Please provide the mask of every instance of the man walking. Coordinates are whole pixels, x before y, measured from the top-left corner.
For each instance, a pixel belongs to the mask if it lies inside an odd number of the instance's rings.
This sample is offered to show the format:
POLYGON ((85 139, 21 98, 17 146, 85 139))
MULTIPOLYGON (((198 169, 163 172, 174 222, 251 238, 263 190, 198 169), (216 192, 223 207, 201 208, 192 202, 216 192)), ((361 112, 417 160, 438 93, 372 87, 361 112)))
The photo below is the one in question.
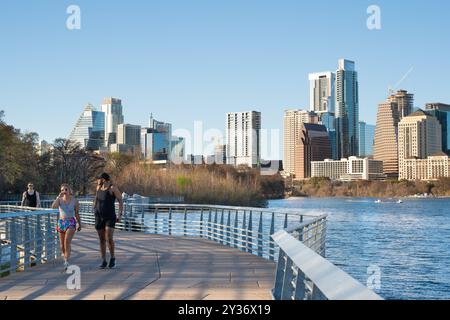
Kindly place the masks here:
POLYGON ((117 187, 112 184, 110 177, 106 172, 97 177, 97 188, 96 197, 94 201, 95 219, 95 227, 98 233, 100 244, 100 250, 102 261, 100 268, 104 269, 107 267, 111 269, 116 267, 115 246, 113 237, 116 223, 120 222, 123 212, 123 201, 121 193, 117 187), (108 244, 110 255, 109 265, 106 260, 106 244, 108 244), (116 217, 115 208, 115 202, 117 198, 119 205, 119 215, 116 217))
POLYGON ((30 207, 39 208, 41 207, 40 197, 38 192, 34 190, 34 186, 32 182, 28 182, 28 190, 23 193, 21 205, 26 207, 30 207))

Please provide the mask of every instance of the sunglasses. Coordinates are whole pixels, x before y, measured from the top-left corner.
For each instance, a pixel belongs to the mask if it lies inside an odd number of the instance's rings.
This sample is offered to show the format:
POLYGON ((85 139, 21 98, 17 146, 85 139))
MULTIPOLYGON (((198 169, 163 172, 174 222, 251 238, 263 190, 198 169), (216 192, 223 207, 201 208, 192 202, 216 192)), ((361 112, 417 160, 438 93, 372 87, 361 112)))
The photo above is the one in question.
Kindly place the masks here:
POLYGON ((28 185, 28 187, 33 188, 31 187, 35 187, 32 185, 28 185))

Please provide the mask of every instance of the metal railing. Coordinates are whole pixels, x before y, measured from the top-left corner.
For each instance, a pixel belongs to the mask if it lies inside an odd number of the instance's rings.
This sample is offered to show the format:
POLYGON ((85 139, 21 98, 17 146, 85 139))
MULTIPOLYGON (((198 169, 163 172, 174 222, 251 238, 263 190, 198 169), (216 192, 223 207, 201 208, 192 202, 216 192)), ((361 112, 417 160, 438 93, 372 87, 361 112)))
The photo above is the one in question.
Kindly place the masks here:
MULTIPOLYGON (((313 222, 316 215, 303 214, 258 208, 236 207, 207 205, 167 204, 142 204, 126 203, 124 210, 125 214, 121 222, 116 225, 116 229, 172 236, 195 237, 211 240, 228 247, 234 248, 274 261, 278 256, 278 249, 270 235, 274 234, 276 230, 284 229, 291 225, 309 221, 313 222)), ((92 202, 80 201, 80 215, 83 223, 90 225, 95 224, 94 210, 92 202)))
POLYGON ((325 241, 326 217, 318 217, 314 222, 297 225, 275 233, 272 237, 279 249, 279 254, 274 288, 272 294, 275 300, 381 300, 382 298, 329 261, 325 259, 325 241))
MULTIPOLYGON (((331 299, 381 299, 380 297, 343 271, 325 259, 327 215, 318 216, 313 214, 301 214, 295 211, 270 209, 205 205, 171 204, 149 204, 125 203, 125 213, 121 221, 115 227, 120 230, 184 237, 194 237, 206 239, 277 262, 275 282, 272 292, 274 299, 280 300, 331 299)), ((9 240, 2 240, 2 252, 7 245, 17 252, 9 252, 8 256, 15 261, 20 258, 20 264, 8 266, 7 270, 12 271, 38 261, 58 257, 59 251, 54 230, 57 217, 54 210, 42 210, 33 212, 25 212, 0 214, 0 229, 0 233, 16 239, 14 244, 9 240), (25 232, 27 226, 33 230, 33 235, 25 232), (14 226, 13 234, 10 227, 14 226)), ((80 215, 83 224, 94 225, 96 220, 92 201, 80 201, 80 215)), ((42 207, 50 207, 52 201, 42 201, 42 207)), ((21 207, 9 207, 8 211, 14 209, 23 211, 21 207)))
POLYGON ((23 270, 41 263, 58 258, 60 251, 56 230, 57 216, 57 210, 49 210, 37 209, 15 206, 8 206, 2 205, 0 208, 0 277, 8 274, 23 270))

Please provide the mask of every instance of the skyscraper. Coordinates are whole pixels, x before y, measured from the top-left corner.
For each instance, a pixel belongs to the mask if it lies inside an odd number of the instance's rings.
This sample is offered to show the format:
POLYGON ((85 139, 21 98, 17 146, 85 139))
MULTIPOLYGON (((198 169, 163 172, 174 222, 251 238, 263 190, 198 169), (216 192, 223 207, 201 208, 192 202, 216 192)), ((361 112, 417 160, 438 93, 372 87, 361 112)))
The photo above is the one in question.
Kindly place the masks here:
POLYGON ((335 102, 336 132, 337 158, 346 158, 350 156, 356 156, 360 153, 358 152, 359 144, 358 140, 359 136, 358 132, 359 126, 359 104, 358 81, 358 76, 355 70, 355 62, 340 58, 338 70, 336 71, 335 102))
POLYGON ((122 153, 129 152, 136 153, 134 152, 139 152, 140 148, 140 143, 141 138, 140 136, 141 126, 137 125, 125 124, 119 124, 117 128, 117 136, 116 143, 110 145, 111 152, 118 152, 122 153))
POLYGON ((373 125, 368 124, 364 121, 360 121, 359 124, 359 156, 362 157, 368 157, 373 155, 373 149, 375 133, 375 126, 373 125))
MULTIPOLYGON (((141 145, 142 155, 144 159, 149 160, 171 160, 172 146, 172 124, 159 121, 155 120, 151 113, 149 121, 149 128, 142 128, 141 133, 141 145)), ((176 153, 183 151, 183 158, 184 156, 184 139, 182 139, 183 145, 182 150, 177 150, 176 153)))
POLYGON ((286 110, 284 114, 284 171, 292 175, 296 175, 299 169, 296 170, 296 163, 298 168, 298 163, 296 157, 296 153, 298 153, 299 143, 303 123, 309 123, 318 124, 318 118, 315 112, 309 112, 304 110, 298 109, 293 109, 291 110, 286 110))
POLYGON ((313 73, 309 74, 310 88, 310 110, 316 112, 319 116, 323 113, 329 113, 334 114, 335 110, 335 74, 332 72, 321 72, 319 73, 313 73))
POLYGON ((69 137, 69 140, 72 140, 80 144, 81 147, 87 150, 98 150, 104 145, 105 123, 105 114, 102 112, 94 110, 96 109, 90 104, 88 104, 83 111, 73 129, 69 137))
POLYGON ((419 110, 402 119, 399 124, 399 179, 433 179, 441 177, 448 176, 448 156, 441 151, 442 147, 442 130, 441 125, 435 117, 422 110, 419 110))
POLYGON ((303 123, 300 126, 299 138, 296 142, 294 156, 294 180, 303 180, 311 177, 311 161, 322 161, 331 157, 331 146, 327 130, 325 126, 317 124, 303 123))
POLYGON ((108 146, 117 143, 117 129, 118 125, 124 123, 123 110, 122 103, 120 99, 112 98, 105 98, 102 103, 101 110, 105 115, 105 145, 108 146))
POLYGON ((435 154, 442 152, 442 135, 441 126, 438 120, 433 116, 422 110, 419 110, 405 117, 400 121, 398 130, 399 158, 400 163, 403 159, 414 158, 424 159, 435 154))
POLYGON ((414 96, 414 95, 409 93, 405 90, 398 90, 397 92, 389 96, 388 101, 391 102, 396 103, 400 120, 413 112, 414 96))
POLYGON ((237 166, 242 165, 246 165, 250 167, 254 167, 259 166, 261 158, 261 151, 260 147, 261 137, 261 113, 256 111, 250 111, 246 112, 226 113, 226 142, 227 148, 226 152, 227 160, 227 164, 237 166))
POLYGON ((427 103, 426 106, 426 112, 432 115, 437 118, 441 125, 442 129, 442 151, 450 157, 450 105, 441 103, 427 103))
POLYGON ((374 159, 383 161, 383 167, 384 173, 387 177, 394 178, 398 178, 398 124, 400 120, 397 103, 388 101, 379 104, 378 109, 374 143, 374 159))

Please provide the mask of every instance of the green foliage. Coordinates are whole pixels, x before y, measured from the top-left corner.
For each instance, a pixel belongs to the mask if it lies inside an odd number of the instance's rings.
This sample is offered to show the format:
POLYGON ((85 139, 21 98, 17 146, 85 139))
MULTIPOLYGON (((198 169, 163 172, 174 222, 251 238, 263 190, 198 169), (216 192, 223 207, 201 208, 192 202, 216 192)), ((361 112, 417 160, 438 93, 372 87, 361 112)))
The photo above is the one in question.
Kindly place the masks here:
POLYGON ((69 183, 75 191, 79 191, 83 194, 87 193, 89 188, 92 184, 93 178, 104 166, 105 162, 101 157, 86 151, 72 141, 61 139, 56 139, 53 145, 52 151, 39 155, 37 149, 39 138, 36 133, 22 133, 13 127, 6 124, 4 120, 4 112, 0 112, 0 196, 7 194, 20 194, 25 190, 28 182, 31 181, 35 184, 35 189, 42 193, 52 193, 58 190, 61 183, 69 183))

